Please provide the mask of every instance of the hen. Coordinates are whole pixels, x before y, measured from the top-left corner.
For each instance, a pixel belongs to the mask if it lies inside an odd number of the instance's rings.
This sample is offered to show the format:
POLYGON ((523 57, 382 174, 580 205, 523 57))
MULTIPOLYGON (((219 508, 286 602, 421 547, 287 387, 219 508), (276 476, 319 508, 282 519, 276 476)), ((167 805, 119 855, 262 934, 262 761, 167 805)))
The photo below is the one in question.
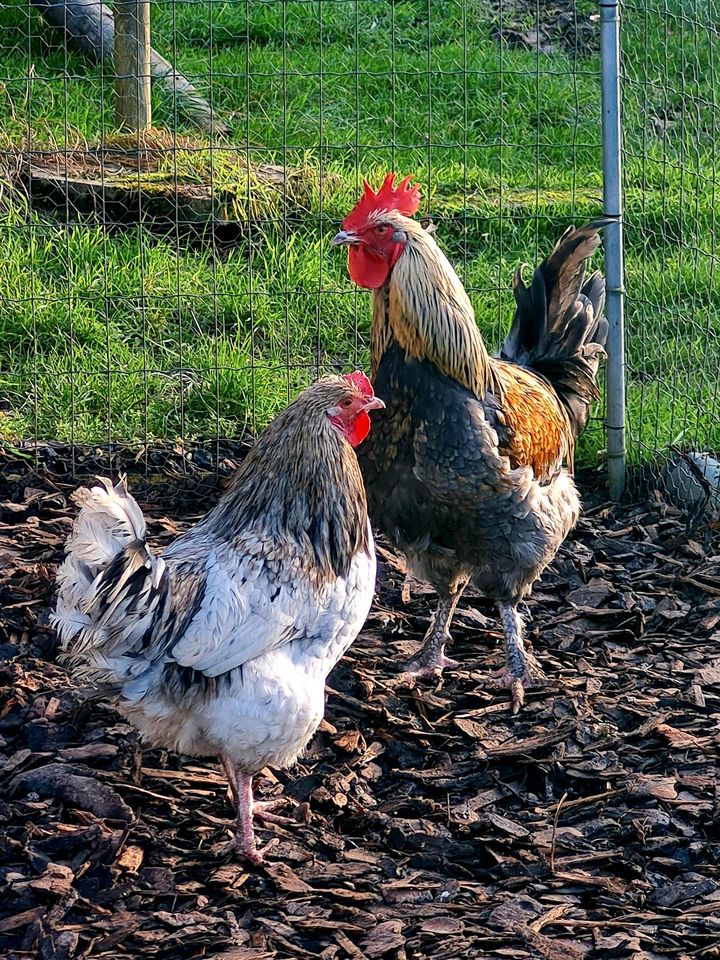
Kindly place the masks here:
POLYGON ((365 438, 371 425, 367 411, 383 407, 364 374, 326 377, 304 391, 259 437, 224 496, 200 523, 178 538, 160 557, 148 550, 144 517, 122 481, 81 491, 82 506, 66 549, 67 556, 58 573, 59 592, 54 620, 69 664, 79 678, 112 697, 149 743, 194 756, 220 756, 238 812, 235 849, 253 863, 262 860, 254 838, 253 813, 268 816, 253 800, 252 777, 267 765, 286 767, 296 760, 323 719, 326 677, 356 637, 368 613, 374 589, 376 563, 362 480, 353 448, 365 438))
POLYGON ((471 579, 484 595, 497 601, 505 637, 506 667, 493 680, 511 689, 514 713, 523 704, 525 687, 544 679, 539 663, 525 646, 523 621, 518 607, 579 518, 580 502, 572 476, 574 442, 586 426, 592 401, 599 397, 596 377, 608 330, 603 314, 605 284, 599 272, 583 281, 585 262, 597 248, 603 221, 567 230, 526 288, 518 271, 513 281, 517 312, 498 359, 490 356, 477 326, 472 306, 459 278, 431 235, 411 218, 420 204, 419 190, 406 178, 396 187, 391 173, 376 194, 365 182, 364 193, 332 243, 349 247, 349 274, 358 285, 374 290, 371 343, 373 386, 388 408, 359 456, 372 520, 406 556, 408 571, 416 578, 431 583, 440 597, 423 649, 407 669, 413 675, 430 675, 456 663, 445 654, 451 620, 464 588, 471 579))

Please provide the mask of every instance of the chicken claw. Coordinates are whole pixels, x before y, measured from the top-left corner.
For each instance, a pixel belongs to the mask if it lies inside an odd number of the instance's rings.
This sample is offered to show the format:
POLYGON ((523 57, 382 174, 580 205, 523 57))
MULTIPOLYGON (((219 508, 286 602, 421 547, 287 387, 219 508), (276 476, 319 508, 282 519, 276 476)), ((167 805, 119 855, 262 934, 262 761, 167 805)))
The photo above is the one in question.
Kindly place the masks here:
MULTIPOLYGON (((251 825, 250 830, 245 823, 237 823, 235 836, 228 842, 214 848, 214 852, 221 856, 230 856, 254 866, 262 865, 266 862, 264 854, 279 843, 278 838, 273 838, 263 846, 259 846, 256 841, 254 829, 251 825)), ((253 816, 272 822, 292 823, 292 821, 257 810, 253 806, 253 816)))
POLYGON ((262 865, 265 861, 265 853, 278 843, 278 839, 272 839, 263 847, 257 847, 252 820, 255 819, 270 823, 282 825, 291 825, 294 821, 287 817, 279 816, 272 811, 286 804, 286 797, 270 801, 253 801, 249 830, 247 822, 238 822, 236 836, 226 848, 228 852, 235 854, 239 859, 243 859, 253 865, 262 865))
POLYGON ((541 666, 535 657, 525 646, 523 632, 523 622, 515 604, 498 603, 505 638, 506 664, 504 668, 490 677, 490 685, 509 688, 511 693, 513 715, 517 714, 524 703, 525 690, 531 687, 542 685, 547 679, 541 666))
POLYGON ((277 815, 273 811, 287 804, 287 798, 283 797, 275 800, 261 801, 254 801, 252 809, 253 817, 266 822, 284 825, 290 824, 294 822, 291 818, 277 815))
POLYGON ((537 660, 530 654, 525 652, 525 670, 521 675, 517 675, 507 666, 489 676, 487 686, 510 689, 511 693, 512 714, 517 715, 524 704, 526 690, 535 687, 541 687, 547 678, 537 660))
MULTIPOLYGON (((288 803, 287 798, 283 797, 265 801, 256 801, 253 796, 252 785, 252 777, 241 770, 228 757, 222 757, 221 761, 227 777, 236 812, 235 838, 218 852, 230 853, 254 865, 261 864, 264 860, 263 852, 256 844, 254 825, 254 818, 271 823, 286 825, 294 823, 288 818, 279 816, 272 811, 288 803)), ((274 845, 276 841, 271 841, 264 849, 274 845)))
POLYGON ((449 625, 461 594, 467 583, 466 578, 449 593, 440 597, 423 645, 416 657, 404 664, 401 680, 412 681, 424 677, 440 677, 445 668, 458 668, 459 663, 445 654, 445 647, 451 640, 449 625))
POLYGON ((426 644, 421 650, 417 657, 405 663, 399 679, 410 682, 423 678, 440 678, 444 669, 453 669, 459 667, 459 662, 445 655, 444 648, 448 638, 439 646, 435 644, 426 644))
POLYGON ((258 847, 253 837, 252 841, 238 833, 232 840, 212 849, 216 853, 220 856, 229 856, 253 866, 258 866, 265 863, 265 858, 264 854, 268 847, 274 846, 278 841, 272 840, 264 847, 258 847))

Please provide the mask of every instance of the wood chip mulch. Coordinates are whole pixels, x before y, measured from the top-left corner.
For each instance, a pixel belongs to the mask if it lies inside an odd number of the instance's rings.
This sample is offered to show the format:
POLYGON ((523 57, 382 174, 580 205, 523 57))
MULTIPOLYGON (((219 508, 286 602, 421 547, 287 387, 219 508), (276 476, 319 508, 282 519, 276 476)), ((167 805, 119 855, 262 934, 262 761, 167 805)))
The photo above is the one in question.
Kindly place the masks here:
MULTIPOLYGON (((485 687, 484 679, 501 664, 500 630, 491 605, 468 593, 455 620, 453 653, 462 665, 439 683, 398 688, 395 662, 415 648, 427 628, 433 597, 422 585, 412 585, 410 603, 401 601, 402 568, 382 547, 379 592, 366 629, 330 680, 327 719, 298 767, 257 778, 259 796, 287 796, 286 825, 259 826, 259 837, 270 845, 266 867, 248 868, 215 851, 227 838, 231 811, 223 778, 214 765, 158 751, 141 752, 132 728, 106 704, 83 702, 65 672, 55 664, 55 635, 45 623, 55 572, 75 509, 68 497, 76 485, 57 450, 36 469, 30 461, 0 454, 0 955, 11 960, 66 960, 89 957, 370 960, 374 958, 538 958, 542 960, 720 958, 720 840, 718 760, 720 737, 720 540, 711 532, 688 532, 681 514, 657 499, 620 508, 594 502, 530 602, 531 640, 554 686, 530 692, 520 717, 511 717, 506 694, 485 687)), ((214 482, 174 481, 158 468, 158 478, 133 483, 156 544, 165 544, 196 519, 216 495, 214 482)))

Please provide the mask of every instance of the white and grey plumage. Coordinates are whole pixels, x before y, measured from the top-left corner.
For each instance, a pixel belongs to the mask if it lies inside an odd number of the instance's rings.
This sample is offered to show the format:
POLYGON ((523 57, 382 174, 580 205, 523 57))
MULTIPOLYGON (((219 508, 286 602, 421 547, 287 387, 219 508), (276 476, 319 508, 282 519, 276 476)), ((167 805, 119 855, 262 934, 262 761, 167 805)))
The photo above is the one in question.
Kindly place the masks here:
POLYGON ((376 563, 363 486, 353 447, 370 428, 366 410, 382 407, 361 373, 325 378, 309 388, 268 427, 241 466, 231 488, 209 514, 158 557, 147 547, 145 519, 123 481, 114 486, 107 480, 79 495, 83 505, 66 548, 67 556, 58 573, 59 592, 54 620, 69 664, 78 677, 113 696, 147 742, 196 756, 220 756, 238 810, 237 848, 252 861, 260 860, 253 833, 252 776, 268 765, 285 768, 296 760, 323 718, 325 678, 361 630, 372 600, 376 563))

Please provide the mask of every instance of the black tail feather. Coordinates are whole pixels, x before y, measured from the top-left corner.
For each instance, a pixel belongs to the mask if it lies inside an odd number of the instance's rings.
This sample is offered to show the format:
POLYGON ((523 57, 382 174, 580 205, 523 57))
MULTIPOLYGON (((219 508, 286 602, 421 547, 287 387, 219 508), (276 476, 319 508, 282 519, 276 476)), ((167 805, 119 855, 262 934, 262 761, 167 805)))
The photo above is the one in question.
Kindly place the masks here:
POLYGON ((519 269, 512 282, 517 306, 513 323, 502 347, 501 358, 531 369, 547 379, 553 386, 568 412, 575 436, 579 436, 586 426, 592 402, 598 399, 597 374, 608 334, 608 324, 603 315, 605 296, 605 280, 598 270, 584 281, 585 264, 600 244, 599 231, 613 221, 606 219, 592 222, 577 230, 572 226, 565 232, 551 253, 535 270, 530 287, 525 286, 519 269))

